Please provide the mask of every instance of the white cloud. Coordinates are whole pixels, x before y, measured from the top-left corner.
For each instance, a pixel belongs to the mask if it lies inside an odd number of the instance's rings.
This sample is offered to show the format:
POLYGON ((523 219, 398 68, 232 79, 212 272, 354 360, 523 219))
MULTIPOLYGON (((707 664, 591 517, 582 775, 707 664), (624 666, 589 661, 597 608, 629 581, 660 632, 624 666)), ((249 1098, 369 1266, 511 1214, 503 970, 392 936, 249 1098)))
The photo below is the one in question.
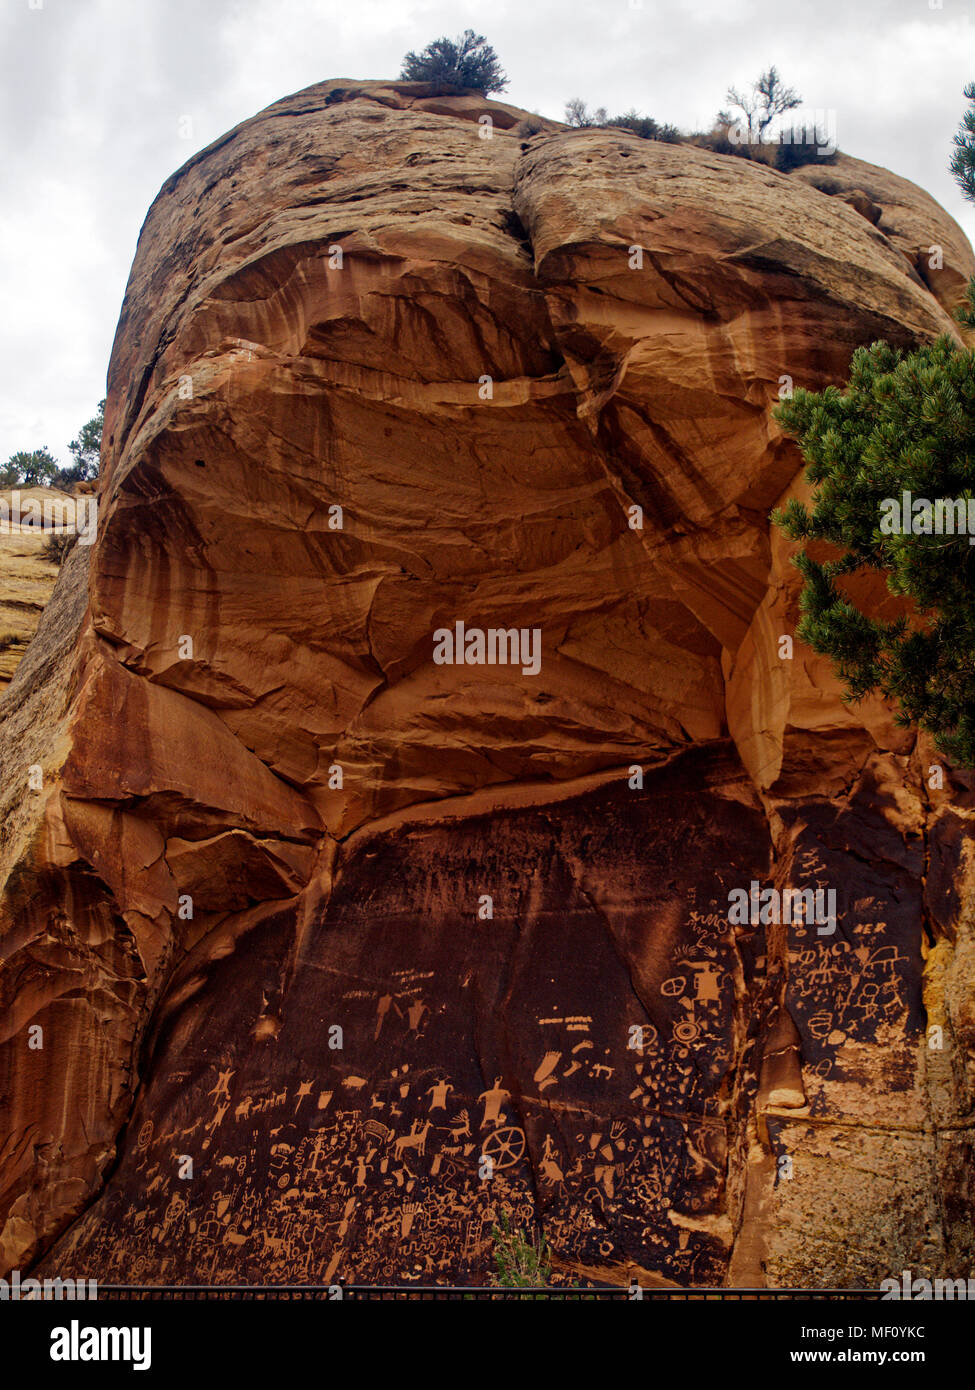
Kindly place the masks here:
POLYGON ((789 6, 778 0, 646 0, 638 7, 625 0, 455 0, 46 0, 38 11, 25 0, 0 0, 0 118, 4 155, 0 176, 0 293, 5 331, 0 338, 0 456, 45 443, 59 456, 101 397, 117 317, 140 226, 159 185, 194 151, 281 96, 328 77, 394 78, 406 50, 471 26, 495 44, 512 81, 506 100, 557 118, 571 95, 619 111, 631 106, 687 128, 707 125, 731 83, 742 85, 773 61, 810 106, 836 109, 840 148, 913 179, 931 192, 975 237, 975 210, 964 202, 946 169, 951 140, 964 108, 963 85, 975 77, 975 12, 962 0, 945 0, 940 10, 925 0, 820 0, 789 6), (192 140, 179 138, 183 117, 192 121, 192 140))

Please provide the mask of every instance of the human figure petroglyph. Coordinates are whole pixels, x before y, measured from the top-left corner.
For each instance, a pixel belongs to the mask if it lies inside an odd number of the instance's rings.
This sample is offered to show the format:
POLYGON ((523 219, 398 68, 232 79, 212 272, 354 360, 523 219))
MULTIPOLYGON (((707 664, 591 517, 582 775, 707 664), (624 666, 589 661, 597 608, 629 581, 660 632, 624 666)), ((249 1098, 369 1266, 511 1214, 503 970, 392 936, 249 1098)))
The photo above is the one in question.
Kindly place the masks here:
POLYGON ((408 1018, 410 1029, 414 1034, 418 1034, 424 1015, 429 1014, 429 1009, 422 999, 416 999, 410 1003, 408 1010, 408 1018))
POLYGON ((219 1106, 210 1122, 204 1127, 206 1132, 212 1133, 222 1122, 229 1109, 229 1101, 225 1101, 219 1106))
POLYGON ((720 1003, 720 984, 725 972, 721 970, 710 961, 689 961, 689 968, 699 972, 694 978, 695 990, 695 1001, 704 1004, 712 1002, 720 1003))
POLYGON ((565 1181, 564 1174, 558 1162, 554 1143, 551 1134, 547 1133, 544 1140, 542 1154, 539 1166, 540 1179, 545 1183, 551 1185, 564 1185, 565 1181))
POLYGON ((510 1093, 501 1087, 502 1078, 499 1076, 494 1078, 493 1086, 479 1095, 478 1100, 484 1102, 484 1110, 480 1127, 483 1128, 490 1124, 498 1124, 501 1116, 501 1109, 505 1102, 510 1099, 510 1093))
MULTIPOLYGON (((341 1196, 340 1212, 349 1195, 361 1198, 348 1229, 344 1271, 367 1280, 400 1273, 398 1241, 414 1246, 410 1259, 446 1278, 469 1275, 462 1258, 462 1222, 478 1195, 477 1165, 487 1140, 505 1126, 512 1131, 498 1157, 511 1166, 495 1170, 496 1199, 513 1211, 533 1184, 527 1151, 520 1167, 514 1154, 523 1134, 511 1123, 513 1091, 497 1076, 472 1103, 465 1078, 462 1098, 447 1071, 430 1064, 429 1054, 418 1050, 410 1074, 401 1065, 391 1080, 377 1080, 367 1058, 355 1058, 372 1084, 358 1095, 337 1084, 337 1095, 354 1108, 329 1113, 327 1130, 313 1108, 316 1086, 298 1075, 289 1076, 286 1092, 296 1122, 278 1126, 278 1139, 287 1133, 296 1148, 282 1169, 266 1173, 267 1120, 254 1121, 239 1138, 246 1145, 261 1140, 248 1169, 260 1188, 250 1234, 241 1219, 241 1202, 248 1185, 238 1181, 238 1159, 215 1158, 209 1170, 234 1181, 231 1206, 217 1215, 220 1229, 214 1233, 212 1215, 200 1223, 194 1250, 212 1239, 225 1251, 218 1264, 219 1278, 228 1277, 240 1251, 256 1277, 271 1278, 271 1266, 290 1279, 300 1275, 315 1283, 335 1250, 336 1215, 324 1233, 320 1225, 326 1193, 341 1196), (388 1129, 389 1103, 376 1102, 416 1076, 416 1087, 398 1124, 401 1134, 388 1129), (378 1232, 363 1209, 368 1194, 391 1193, 392 1224, 378 1232), (480 1132, 475 1141, 473 1102, 482 1105, 480 1132), (279 1247, 262 1252, 261 1226, 279 1247), (415 1212, 404 1240, 403 1209, 415 1212)), ((562 1116, 562 1107, 525 1098, 526 1126, 541 1146, 534 1156, 536 1195, 542 1192, 552 1239, 559 1231, 572 1258, 597 1262, 597 1240, 607 1236, 579 1204, 583 1190, 596 1189, 601 1213, 613 1210, 611 1234, 618 1252, 624 1248, 623 1237, 637 1241, 648 1213, 677 1200, 688 1213, 707 1197, 684 1188, 689 1181, 710 1181, 714 1171, 705 1137, 695 1129, 686 1144, 674 1127, 656 1133, 653 1116, 629 1115, 625 1129, 596 1102, 587 1080, 583 1080, 585 1103, 568 1091, 573 1126, 602 1131, 596 1148, 581 1161, 571 1135, 547 1131, 542 1116, 562 1116), (657 1149, 674 1149, 679 1173, 677 1192, 664 1193, 657 1149)), ((634 1071, 623 1070, 618 1105, 627 1112, 649 1097, 658 1110, 671 1102, 683 1070, 695 1072, 690 1054, 663 1049, 650 1024, 658 1052, 654 1060, 643 1059, 643 1088, 637 1086, 629 1104, 622 1097, 635 1081, 634 1071)), ((627 1034, 610 1030, 615 1049, 602 1057, 605 1031, 577 1043, 585 1074, 615 1084, 614 1056, 638 1065, 632 1054, 623 1051, 627 1034)), ((129 1251, 149 1250, 151 1275, 157 1278, 167 1239, 159 1246, 149 1232, 151 1217, 145 1235, 129 1251)), ((690 981, 699 973, 718 977, 699 954, 680 966, 690 981)), ((710 1006, 696 981, 685 989, 700 1013, 710 1006)), ((242 1120, 255 1115, 239 1088, 226 1118, 243 1105, 242 1120)), ((211 1257, 209 1245, 205 1254, 192 1254, 195 1270, 204 1271, 211 1257)), ((543 1053, 540 1047, 525 1059, 529 1076, 543 1053)), ((661 1018, 687 1012, 661 1001, 661 1018)), ((469 1268, 482 1270, 491 1239, 469 1268)), ((191 1247, 188 1236, 175 1268, 182 1268, 191 1247)), ((156 1194, 149 1212, 158 1212, 168 1197, 156 1194)), ((552 1070, 565 1067, 570 1055, 567 1045, 552 1070)), ((711 1094, 706 1083, 697 1082, 707 1102, 711 1094)), ((256 1080, 251 1087, 263 1095, 264 1087, 256 1080)), ((203 1080, 215 1080, 216 1072, 205 1072, 203 1080)), ((370 1005, 365 1004, 367 1037, 370 1005)), ((666 1243, 668 1256, 676 1235, 666 1243)))
POLYGON ((442 1077, 424 1093, 432 1097, 428 1113, 436 1109, 446 1109, 447 1095, 455 1088, 442 1077))
POLYGON ((369 1171, 371 1159, 376 1151, 373 1149, 366 1155, 359 1154, 356 1164, 356 1168, 355 1187, 359 1189, 366 1187, 366 1181, 369 1171))
POLYGON ((225 1097, 229 1100, 229 1082, 236 1073, 236 1069, 232 1070, 224 1071, 219 1072, 217 1084, 207 1095, 212 1096, 216 1098, 225 1097))

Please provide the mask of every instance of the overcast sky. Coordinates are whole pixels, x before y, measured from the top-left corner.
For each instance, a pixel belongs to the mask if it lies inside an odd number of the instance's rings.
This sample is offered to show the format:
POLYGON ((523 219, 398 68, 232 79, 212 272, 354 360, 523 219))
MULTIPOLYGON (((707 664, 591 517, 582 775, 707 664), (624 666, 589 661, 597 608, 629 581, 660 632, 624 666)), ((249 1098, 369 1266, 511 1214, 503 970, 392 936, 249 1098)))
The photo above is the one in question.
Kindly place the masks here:
POLYGON ((141 222, 161 183, 197 149, 275 100, 314 82, 335 77, 395 78, 405 51, 472 26, 494 45, 511 79, 503 100, 560 119, 566 99, 578 96, 616 112, 632 107, 685 128, 707 128, 729 85, 745 85, 772 62, 810 107, 835 110, 839 148, 911 178, 932 193, 975 239, 975 209, 963 201, 947 170, 950 145, 965 107, 963 86, 975 77, 975 4, 956 0, 730 0, 341 0, 0 0, 0 370, 0 462, 15 450, 46 446, 67 461, 67 444, 101 399, 115 326, 141 222))

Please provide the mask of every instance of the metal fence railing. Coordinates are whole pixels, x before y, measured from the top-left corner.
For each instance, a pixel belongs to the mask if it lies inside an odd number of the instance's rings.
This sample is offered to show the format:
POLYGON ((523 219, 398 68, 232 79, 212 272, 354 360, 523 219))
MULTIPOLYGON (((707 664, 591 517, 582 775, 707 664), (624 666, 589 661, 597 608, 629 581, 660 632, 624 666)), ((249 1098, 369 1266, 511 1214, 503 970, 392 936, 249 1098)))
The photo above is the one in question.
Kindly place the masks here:
MULTIPOLYGON (((491 1301, 554 1300, 559 1301, 598 1300, 635 1301, 632 1287, 592 1288, 560 1287, 519 1288, 478 1286, 340 1285, 98 1285, 98 1300, 279 1301, 416 1301, 486 1300, 491 1301)), ((712 1301, 879 1300, 881 1291, 874 1289, 834 1289, 642 1288, 639 1296, 642 1301, 712 1301)))

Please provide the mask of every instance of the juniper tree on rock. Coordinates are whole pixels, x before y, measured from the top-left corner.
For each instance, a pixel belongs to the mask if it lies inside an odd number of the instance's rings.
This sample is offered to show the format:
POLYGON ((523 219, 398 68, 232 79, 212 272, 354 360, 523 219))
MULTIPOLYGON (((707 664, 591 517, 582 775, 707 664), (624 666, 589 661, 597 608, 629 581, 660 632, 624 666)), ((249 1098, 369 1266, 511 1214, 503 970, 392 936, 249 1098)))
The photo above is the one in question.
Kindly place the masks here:
POLYGON ((68 448, 74 461, 69 467, 58 469, 53 481, 56 486, 71 487, 79 482, 94 479, 98 474, 100 462, 100 454, 106 401, 103 399, 98 405, 96 414, 82 426, 77 438, 69 443, 68 448))
POLYGON ((22 450, 12 455, 4 465, 0 465, 0 487, 23 486, 52 486, 59 489, 72 490, 78 483, 96 478, 99 470, 100 452, 106 401, 102 400, 98 405, 96 414, 81 427, 77 437, 67 445, 73 461, 68 467, 62 467, 46 446, 30 451, 22 450))
POLYGON ((804 549, 794 559, 805 580, 797 636, 830 659, 853 701, 877 691, 898 703, 898 722, 928 729, 949 759, 975 766, 975 552, 966 533, 937 534, 933 503, 938 499, 960 499, 967 519, 969 497, 975 505, 975 359, 947 335, 908 354, 880 342, 854 353, 847 390, 830 387, 819 393, 800 390, 774 412, 801 447, 815 492, 811 511, 795 498, 774 518, 794 540, 829 540, 840 552, 835 559, 818 562, 804 549), (884 572, 890 593, 909 599, 910 616, 887 622, 871 618, 854 604, 843 581, 865 568, 884 572), (902 506, 905 491, 913 498, 909 531, 900 534, 888 498, 902 506))
POLYGON ((45 446, 31 451, 21 450, 10 456, 5 465, 0 466, 0 486, 8 487, 21 485, 29 487, 49 485, 54 477, 58 469, 57 461, 45 446))
MULTIPOLYGON (((975 82, 969 82, 964 89, 964 94, 970 103, 962 118, 961 126, 953 138, 955 148, 950 161, 950 169, 967 200, 975 204, 975 82)), ((958 319, 969 327, 975 327, 975 277, 966 288, 967 301, 958 314, 958 319)))
MULTIPOLYGON (((831 386, 817 393, 799 390, 775 410, 777 419, 800 446, 814 490, 811 510, 795 499, 772 517, 793 540, 828 540, 838 549, 836 558, 818 562, 803 548, 793 560, 804 577, 798 635, 817 651, 830 657, 852 701, 877 691, 896 702, 898 722, 928 730, 947 757, 964 766, 975 766, 975 549, 969 517, 975 516, 975 355, 947 334, 908 353, 880 341, 854 352, 846 390, 831 386), (846 581, 869 569, 884 573, 889 591, 907 601, 907 615, 889 622, 870 617, 854 604, 846 581), (906 516, 905 493, 912 495, 906 516), (897 518, 892 502, 902 503, 897 518)), ((966 114, 950 166, 967 198, 975 202, 975 107, 966 114)), ((959 319, 975 324, 975 280, 968 287, 969 309, 960 311, 959 319)), ((965 95, 975 102, 975 84, 968 84, 965 95)))
POLYGON ((477 90, 486 95, 504 90, 509 83, 495 51, 483 36, 478 35, 471 29, 467 29, 457 40, 441 37, 429 43, 420 54, 411 51, 405 55, 400 75, 403 80, 438 82, 446 85, 477 90))
POLYGON ((950 168, 965 196, 970 202, 975 202, 975 82, 969 82, 964 89, 964 94, 970 105, 963 115, 961 127, 953 138, 955 149, 950 162, 950 168))

